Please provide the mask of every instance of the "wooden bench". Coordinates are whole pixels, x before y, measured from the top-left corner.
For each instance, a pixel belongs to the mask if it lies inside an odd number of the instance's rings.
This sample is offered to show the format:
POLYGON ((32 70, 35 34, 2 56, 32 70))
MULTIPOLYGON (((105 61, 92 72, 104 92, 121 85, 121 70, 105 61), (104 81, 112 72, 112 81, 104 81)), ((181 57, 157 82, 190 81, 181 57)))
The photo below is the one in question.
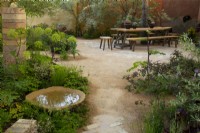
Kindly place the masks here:
POLYGON ((128 38, 127 39, 129 42, 131 47, 130 47, 134 52, 135 48, 136 41, 143 41, 147 40, 145 41, 160 40, 164 40, 163 45, 164 47, 165 42, 168 41, 168 45, 170 48, 171 40, 177 40, 175 42, 175 46, 177 49, 178 41, 179 36, 152 36, 150 37, 142 37, 128 38))

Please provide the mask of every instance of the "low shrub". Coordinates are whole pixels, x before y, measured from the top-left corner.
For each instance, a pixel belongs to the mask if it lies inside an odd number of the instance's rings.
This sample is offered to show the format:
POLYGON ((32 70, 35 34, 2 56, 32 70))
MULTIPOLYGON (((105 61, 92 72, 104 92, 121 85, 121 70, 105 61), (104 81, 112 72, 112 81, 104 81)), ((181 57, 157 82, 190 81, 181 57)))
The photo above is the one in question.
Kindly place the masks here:
POLYGON ((146 62, 135 62, 130 70, 134 70, 133 73, 124 77, 131 83, 127 88, 130 90, 135 90, 141 92, 145 92, 153 94, 157 97, 165 96, 170 94, 174 94, 174 99, 164 104, 158 100, 152 104, 151 109, 145 120, 144 129, 144 133, 159 133, 163 132, 170 133, 199 133, 200 121, 199 123, 200 117, 200 84, 200 67, 199 48, 195 47, 194 43, 188 37, 184 35, 181 41, 186 49, 190 51, 192 56, 183 57, 183 54, 176 50, 173 53, 170 58, 170 62, 168 63, 150 62, 148 72, 147 74, 147 67, 146 62), (138 68, 137 70, 134 68, 138 68))
POLYGON ((75 107, 71 110, 67 110, 67 109, 57 111, 55 110, 45 110, 25 102, 22 107, 22 113, 23 113, 25 118, 30 119, 36 119, 38 122, 38 131, 42 133, 76 133, 78 128, 79 128, 84 125, 85 121, 86 123, 87 117, 88 107, 83 104, 79 105, 80 106, 75 107))
POLYGON ((0 109, 0 132, 3 132, 3 130, 7 123, 8 124, 9 123, 11 118, 9 112, 5 111, 4 109, 0 109))
POLYGON ((147 133, 162 133, 164 129, 164 120, 163 116, 165 113, 165 103, 158 100, 154 100, 156 101, 153 101, 150 112, 147 115, 144 122, 144 132, 147 133))
POLYGON ((189 58, 184 57, 179 51, 174 51, 170 58, 170 62, 168 63, 160 63, 158 62, 150 63, 150 73, 147 77, 147 72, 146 74, 147 69, 146 65, 140 66, 142 67, 132 72, 133 73, 124 77, 124 78, 128 80, 130 84, 130 85, 126 87, 131 91, 131 90, 135 90, 141 92, 141 91, 146 92, 153 94, 160 95, 172 94, 176 95, 179 92, 183 90, 186 83, 185 84, 185 79, 187 79, 191 80, 195 73, 194 71, 200 64, 196 61, 189 58), (149 80, 148 78, 149 75, 149 80))
POLYGON ((77 89, 82 91, 86 93, 87 93, 88 89, 88 82, 87 78, 82 76, 81 74, 81 70, 76 67, 68 67, 54 66, 51 73, 51 85, 54 86, 63 86, 73 89, 77 89))
POLYGON ((3 68, 2 61, 2 57, 0 57, 0 75, 1 73, 0 82, 0 118, 0 132, 3 132, 9 125, 15 121, 20 118, 27 119, 33 119, 37 120, 38 124, 38 132, 45 133, 76 133, 78 128, 83 126, 88 117, 87 116, 88 108, 84 103, 69 110, 68 109, 57 111, 48 110, 40 108, 25 102, 25 96, 29 93, 36 90, 48 87, 52 85, 56 85, 65 86, 70 88, 82 90, 87 93, 88 87, 88 81, 86 77, 82 77, 81 72, 82 71, 75 67, 66 67, 55 65, 51 63, 51 58, 43 56, 36 52, 30 52, 30 58, 25 61, 3 68))
POLYGON ((76 54, 78 54, 76 39, 74 36, 68 35, 55 29, 56 28, 45 27, 47 26, 39 27, 41 26, 36 26, 34 27, 30 27, 27 31, 27 45, 29 50, 33 50, 37 51, 40 50, 47 51, 45 50, 50 50, 52 54, 52 58, 53 60, 54 56, 55 53, 60 54, 62 53, 62 57, 65 59, 68 59, 66 58, 68 54, 72 54, 75 57, 76 54), (64 55, 66 56, 63 56, 64 55))
POLYGON ((54 86, 63 86, 65 83, 67 75, 66 76, 67 71, 68 71, 66 67, 56 66, 58 65, 54 66, 52 69, 51 76, 51 85, 54 86))

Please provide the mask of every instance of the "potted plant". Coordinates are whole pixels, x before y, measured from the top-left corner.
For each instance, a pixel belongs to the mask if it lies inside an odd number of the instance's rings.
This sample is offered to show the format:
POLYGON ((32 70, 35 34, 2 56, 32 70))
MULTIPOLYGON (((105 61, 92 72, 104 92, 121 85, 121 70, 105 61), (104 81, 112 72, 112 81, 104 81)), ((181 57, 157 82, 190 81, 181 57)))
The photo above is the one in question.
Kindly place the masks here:
POLYGON ((148 24, 150 28, 154 28, 155 24, 155 22, 153 20, 149 19, 148 20, 148 24))
POLYGON ((132 25, 131 26, 131 21, 127 19, 123 22, 124 24, 124 26, 126 29, 130 29, 132 25))
POLYGON ((132 24, 132 28, 135 29, 137 28, 138 24, 137 22, 133 22, 132 24))
POLYGON ((149 27, 152 28, 156 27, 155 26, 155 22, 151 22, 150 24, 149 22, 149 27))

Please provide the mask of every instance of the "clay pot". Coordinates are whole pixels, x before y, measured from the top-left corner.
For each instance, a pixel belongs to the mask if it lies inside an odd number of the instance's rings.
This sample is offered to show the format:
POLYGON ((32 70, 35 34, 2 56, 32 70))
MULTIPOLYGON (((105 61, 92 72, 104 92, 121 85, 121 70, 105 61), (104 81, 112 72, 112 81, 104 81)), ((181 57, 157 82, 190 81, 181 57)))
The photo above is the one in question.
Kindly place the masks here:
POLYGON ((126 29, 130 29, 132 27, 131 23, 125 23, 124 25, 126 29))
POLYGON ((149 25, 150 28, 154 28, 155 26, 155 22, 150 22, 149 25))

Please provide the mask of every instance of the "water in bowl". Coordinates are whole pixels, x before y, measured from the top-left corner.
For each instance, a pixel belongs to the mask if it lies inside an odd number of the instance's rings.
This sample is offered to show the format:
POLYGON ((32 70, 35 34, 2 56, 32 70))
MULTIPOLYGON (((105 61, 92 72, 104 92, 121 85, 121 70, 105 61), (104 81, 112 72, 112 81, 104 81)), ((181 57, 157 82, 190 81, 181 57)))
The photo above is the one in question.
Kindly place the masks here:
POLYGON ((71 94, 58 91, 52 91, 54 92, 50 92, 43 94, 42 94, 36 97, 34 100, 35 101, 39 104, 45 106, 54 107, 58 108, 56 107, 61 107, 68 106, 77 102, 79 99, 80 98, 79 95, 75 94, 71 94))

